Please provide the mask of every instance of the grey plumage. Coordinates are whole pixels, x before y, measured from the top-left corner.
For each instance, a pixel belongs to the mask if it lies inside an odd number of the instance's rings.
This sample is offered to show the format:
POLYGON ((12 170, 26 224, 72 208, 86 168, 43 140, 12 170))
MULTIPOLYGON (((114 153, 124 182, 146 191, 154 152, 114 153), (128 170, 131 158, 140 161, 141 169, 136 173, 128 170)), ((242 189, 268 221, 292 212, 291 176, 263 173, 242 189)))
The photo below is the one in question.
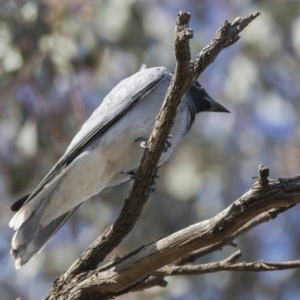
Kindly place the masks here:
MULTIPOLYGON (((15 260, 15 265, 17 269, 24 264, 34 255, 40 252, 46 244, 84 201, 103 190, 130 180, 133 175, 129 174, 138 167, 143 151, 138 142, 141 138, 147 139, 150 135, 154 124, 155 118, 161 106, 173 75, 165 67, 142 69, 132 76, 121 81, 105 98, 102 103, 85 123, 72 141, 66 152, 32 193, 12 206, 12 210, 18 210, 8 225, 16 230, 12 242, 12 254, 15 260)), ((211 98, 197 81, 184 96, 171 132, 172 136, 171 147, 161 156, 159 166, 167 160, 178 143, 182 140, 193 124, 197 112, 210 111, 229 112, 211 98)))

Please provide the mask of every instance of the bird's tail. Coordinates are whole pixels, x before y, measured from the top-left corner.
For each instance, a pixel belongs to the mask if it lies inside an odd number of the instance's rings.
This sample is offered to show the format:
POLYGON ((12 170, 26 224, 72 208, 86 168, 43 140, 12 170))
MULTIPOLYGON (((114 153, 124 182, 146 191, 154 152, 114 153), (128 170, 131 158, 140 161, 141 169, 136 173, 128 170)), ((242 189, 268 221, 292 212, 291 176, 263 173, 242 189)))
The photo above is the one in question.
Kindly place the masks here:
POLYGON ((70 211, 58 217, 45 226, 41 226, 41 218, 42 218, 46 207, 57 185, 63 177, 67 170, 66 168, 59 176, 48 184, 36 195, 32 198, 29 197, 24 200, 23 198, 18 201, 12 206, 12 210, 17 210, 17 212, 11 220, 9 226, 14 228, 16 231, 13 237, 11 254, 15 260, 15 267, 19 268, 27 262, 28 262, 31 257, 39 253, 47 243, 71 216, 76 210, 78 206, 74 208, 70 211))
POLYGON ((48 225, 43 228, 40 224, 40 218, 39 214, 35 214, 23 223, 20 227, 15 233, 12 240, 12 248, 11 253, 15 261, 15 266, 17 270, 19 268, 27 262, 35 255, 39 253, 55 234, 65 223, 73 214, 79 206, 77 206, 67 213, 51 221, 48 225))

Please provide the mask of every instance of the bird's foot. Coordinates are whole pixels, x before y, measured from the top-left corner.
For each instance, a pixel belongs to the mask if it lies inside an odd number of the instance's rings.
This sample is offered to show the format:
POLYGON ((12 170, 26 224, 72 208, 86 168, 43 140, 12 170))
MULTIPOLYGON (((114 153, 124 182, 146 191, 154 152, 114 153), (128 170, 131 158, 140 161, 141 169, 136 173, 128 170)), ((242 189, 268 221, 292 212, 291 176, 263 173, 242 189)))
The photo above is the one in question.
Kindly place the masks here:
MULTIPOLYGON (((167 152, 168 150, 172 145, 168 140, 167 140, 163 150, 163 152, 167 152)), ((168 137, 169 139, 169 136, 168 137)))
POLYGON ((122 171, 121 174, 126 175, 130 175, 130 178, 131 180, 136 178, 136 169, 126 172, 122 171))
MULTIPOLYGON (((148 138, 142 137, 140 137, 136 139, 135 142, 142 141, 140 144, 141 147, 144 148, 148 148, 147 142, 148 144, 148 138)), ((167 152, 168 150, 172 145, 169 141, 170 140, 167 140, 163 150, 163 152, 167 152)), ((172 135, 168 135, 168 139, 171 139, 172 137, 172 135)))
POLYGON ((154 180, 153 182, 148 188, 148 192, 151 193, 155 192, 156 188, 156 183, 154 180))
POLYGON ((148 138, 144 137, 140 137, 134 140, 136 141, 133 142, 137 142, 141 141, 140 146, 143 148, 148 148, 147 144, 148 140, 148 138))
MULTIPOLYGON (((121 174, 128 175, 130 175, 130 179, 135 179, 136 177, 136 172, 137 170, 135 169, 127 172, 123 172, 122 170, 121 174)), ((152 177, 155 179, 158 179, 159 177, 160 176, 156 174, 152 177)))

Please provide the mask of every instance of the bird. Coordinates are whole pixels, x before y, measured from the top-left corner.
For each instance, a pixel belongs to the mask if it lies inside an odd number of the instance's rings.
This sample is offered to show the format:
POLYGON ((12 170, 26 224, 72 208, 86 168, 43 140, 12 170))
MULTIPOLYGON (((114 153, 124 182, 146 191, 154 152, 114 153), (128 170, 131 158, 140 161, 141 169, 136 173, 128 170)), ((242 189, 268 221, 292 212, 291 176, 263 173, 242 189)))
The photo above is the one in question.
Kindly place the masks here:
MULTIPOLYGON (((75 136, 64 154, 45 177, 31 193, 23 197, 11 206, 11 210, 15 213, 8 225, 15 230, 11 244, 11 254, 15 261, 15 269, 19 268, 40 252, 56 233, 74 213, 82 203, 103 190, 132 180, 133 176, 139 165, 144 150, 143 148, 152 131, 156 117, 164 99, 174 74, 164 67, 157 67, 149 68, 143 67, 139 71, 118 83, 103 100, 75 136)), ((196 80, 189 88, 185 94, 178 109, 174 124, 170 132, 171 142, 167 142, 166 150, 162 154, 159 161, 158 167, 162 165, 170 156, 176 147, 183 139, 190 130, 197 114, 201 112, 229 112, 226 108, 214 100, 196 80)))

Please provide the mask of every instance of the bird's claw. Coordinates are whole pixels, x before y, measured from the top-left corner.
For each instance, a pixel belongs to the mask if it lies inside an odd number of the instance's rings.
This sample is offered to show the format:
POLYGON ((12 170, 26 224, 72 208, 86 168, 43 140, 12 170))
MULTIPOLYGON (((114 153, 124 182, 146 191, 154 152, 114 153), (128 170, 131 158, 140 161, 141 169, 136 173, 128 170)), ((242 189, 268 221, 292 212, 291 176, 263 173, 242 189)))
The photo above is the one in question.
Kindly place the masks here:
POLYGON ((136 177, 136 170, 132 170, 130 171, 126 172, 128 171, 121 171, 120 174, 125 175, 130 175, 130 179, 135 179, 136 177))
POLYGON ((151 193, 155 192, 156 187, 156 183, 154 180, 153 182, 148 188, 148 192, 151 193))
MULTIPOLYGON (((135 138, 135 142, 142 141, 140 144, 140 146, 143 148, 147 148, 145 149, 149 148, 147 144, 148 143, 148 139, 144 137, 140 137, 136 139, 135 138)), ((167 140, 163 150, 163 152, 167 152, 168 150, 172 145, 168 140, 167 140)), ((172 137, 172 135, 168 135, 168 139, 171 139, 172 137)))
POLYGON ((167 152, 168 150, 172 145, 167 139, 165 146, 164 145, 164 149, 163 152, 167 152))
POLYGON ((146 148, 147 149, 148 148, 147 141, 142 141, 144 142, 140 143, 140 145, 142 148, 146 148))
POLYGON ((148 148, 147 144, 148 140, 149 139, 144 137, 140 137, 134 140, 136 141, 133 142, 137 142, 142 141, 140 144, 141 147, 144 148, 148 148))
POLYGON ((136 175, 136 171, 134 170, 129 171, 127 174, 132 176, 130 176, 131 179, 135 179, 136 175))

